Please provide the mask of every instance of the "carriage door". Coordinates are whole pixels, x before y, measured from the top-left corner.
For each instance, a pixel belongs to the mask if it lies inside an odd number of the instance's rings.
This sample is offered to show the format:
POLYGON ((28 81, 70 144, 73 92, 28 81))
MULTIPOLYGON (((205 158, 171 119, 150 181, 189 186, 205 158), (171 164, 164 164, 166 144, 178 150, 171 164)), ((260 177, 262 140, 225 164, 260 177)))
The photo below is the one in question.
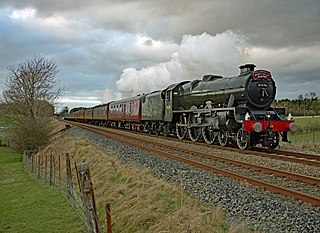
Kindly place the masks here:
POLYGON ((172 90, 167 90, 165 93, 164 102, 165 100, 164 106, 165 104, 165 114, 164 121, 172 121, 172 90))

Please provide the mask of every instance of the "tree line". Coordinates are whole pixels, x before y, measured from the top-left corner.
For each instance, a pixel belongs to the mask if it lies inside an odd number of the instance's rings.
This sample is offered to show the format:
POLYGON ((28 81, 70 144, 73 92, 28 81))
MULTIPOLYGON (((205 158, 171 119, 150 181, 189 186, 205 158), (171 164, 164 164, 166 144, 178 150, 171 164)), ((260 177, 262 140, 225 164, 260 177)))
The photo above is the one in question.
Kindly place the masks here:
POLYGON ((298 95, 297 99, 290 100, 290 99, 275 100, 272 104, 273 107, 276 107, 285 108, 287 113, 291 113, 294 116, 311 116, 320 115, 320 100, 316 94, 315 92, 310 92, 303 95, 302 94, 298 95))

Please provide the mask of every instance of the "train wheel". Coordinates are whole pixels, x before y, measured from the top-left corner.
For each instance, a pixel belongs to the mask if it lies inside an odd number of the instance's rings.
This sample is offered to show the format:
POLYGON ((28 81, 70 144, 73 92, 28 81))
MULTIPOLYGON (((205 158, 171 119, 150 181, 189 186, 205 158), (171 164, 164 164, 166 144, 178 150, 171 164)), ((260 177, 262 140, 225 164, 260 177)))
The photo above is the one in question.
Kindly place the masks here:
POLYGON ((271 132, 270 134, 270 138, 269 138, 267 147, 270 149, 275 149, 279 144, 279 133, 277 132, 271 132))
POLYGON ((211 126, 204 126, 206 127, 202 127, 202 134, 204 141, 208 144, 213 144, 215 141, 217 137, 218 133, 219 132, 214 131, 211 126))
MULTIPOLYGON (((194 142, 199 140, 201 136, 201 127, 190 127, 188 130, 189 136, 192 141, 194 141, 194 142)), ((189 117, 189 124, 192 125, 197 123, 195 116, 192 114, 190 114, 189 117)))
POLYGON ((159 136, 160 132, 160 131, 159 127, 160 128, 159 124, 155 124, 154 127, 154 132, 156 136, 159 136))
POLYGON ((218 134, 218 140, 220 145, 224 147, 225 146, 229 143, 229 139, 230 135, 229 131, 221 129, 218 134))
POLYGON ((152 135, 153 133, 153 128, 151 124, 149 124, 147 128, 147 130, 148 134, 152 135))
POLYGON ((162 128, 162 133, 164 137, 168 136, 169 128, 170 127, 166 124, 164 124, 162 128))
POLYGON ((185 127, 177 126, 176 133, 177 133, 177 137, 181 140, 185 138, 187 132, 187 128, 185 127))
MULTIPOLYGON (((187 131, 187 127, 185 126, 180 126, 176 125, 176 131, 177 137, 181 140, 185 138, 187 131)), ((185 116, 184 115, 180 115, 180 120, 179 124, 186 124, 187 121, 185 116)))
POLYGON ((245 132, 242 128, 240 128, 237 133, 236 140, 238 147, 242 150, 248 149, 250 145, 250 137, 249 133, 245 132))
POLYGON ((199 127, 191 127, 193 128, 189 128, 188 133, 189 131, 189 136, 192 141, 194 141, 194 142, 199 140, 201 136, 201 128, 199 127))

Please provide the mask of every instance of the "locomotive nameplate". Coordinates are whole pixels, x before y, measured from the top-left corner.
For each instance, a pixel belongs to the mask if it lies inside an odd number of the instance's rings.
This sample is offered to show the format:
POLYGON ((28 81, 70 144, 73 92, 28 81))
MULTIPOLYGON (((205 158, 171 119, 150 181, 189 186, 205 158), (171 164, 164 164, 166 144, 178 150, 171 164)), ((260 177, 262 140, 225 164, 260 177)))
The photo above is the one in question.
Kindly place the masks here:
POLYGON ((269 82, 271 79, 271 75, 269 71, 261 70, 256 70, 258 71, 254 71, 253 74, 253 80, 263 79, 267 79, 269 82))

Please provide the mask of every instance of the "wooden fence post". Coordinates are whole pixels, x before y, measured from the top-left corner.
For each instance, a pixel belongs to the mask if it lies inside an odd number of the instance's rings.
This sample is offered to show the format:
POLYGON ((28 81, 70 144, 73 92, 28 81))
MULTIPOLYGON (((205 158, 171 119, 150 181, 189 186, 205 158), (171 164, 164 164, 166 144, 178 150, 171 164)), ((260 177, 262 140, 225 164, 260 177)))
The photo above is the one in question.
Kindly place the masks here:
POLYGON ((89 168, 88 164, 84 163, 81 163, 77 165, 78 175, 80 182, 80 189, 82 193, 85 216, 89 229, 88 229, 90 233, 99 233, 99 225, 96 206, 94 195, 92 182, 89 168))
POLYGON ((47 180, 47 154, 45 157, 45 184, 47 180))
POLYGON ((111 217, 110 203, 106 202, 105 209, 106 207, 106 215, 107 231, 108 233, 112 233, 111 217))
POLYGON ((56 165, 55 158, 52 154, 53 168, 53 184, 55 184, 53 187, 56 185, 56 176, 55 178, 56 170, 56 165))
POLYGON ((58 170, 59 179, 60 193, 61 193, 62 184, 61 175, 61 157, 59 154, 58 160, 59 158, 58 163, 58 167, 59 165, 58 170))
POLYGON ((41 165, 40 167, 41 163, 41 157, 42 156, 38 155, 38 179, 41 179, 41 165))
POLYGON ((34 155, 32 151, 30 152, 31 156, 31 173, 34 174, 34 155))
POLYGON ((51 153, 50 155, 50 159, 49 164, 50 162, 49 167, 49 185, 52 185, 53 183, 53 157, 51 153))
POLYGON ((23 159, 25 167, 28 169, 29 163, 28 152, 29 151, 25 150, 23 155, 23 159))
POLYGON ((66 155, 66 167, 67 183, 67 198, 71 199, 72 197, 72 200, 74 196, 73 195, 73 185, 72 180, 71 167, 71 163, 70 158, 68 152, 66 155))

